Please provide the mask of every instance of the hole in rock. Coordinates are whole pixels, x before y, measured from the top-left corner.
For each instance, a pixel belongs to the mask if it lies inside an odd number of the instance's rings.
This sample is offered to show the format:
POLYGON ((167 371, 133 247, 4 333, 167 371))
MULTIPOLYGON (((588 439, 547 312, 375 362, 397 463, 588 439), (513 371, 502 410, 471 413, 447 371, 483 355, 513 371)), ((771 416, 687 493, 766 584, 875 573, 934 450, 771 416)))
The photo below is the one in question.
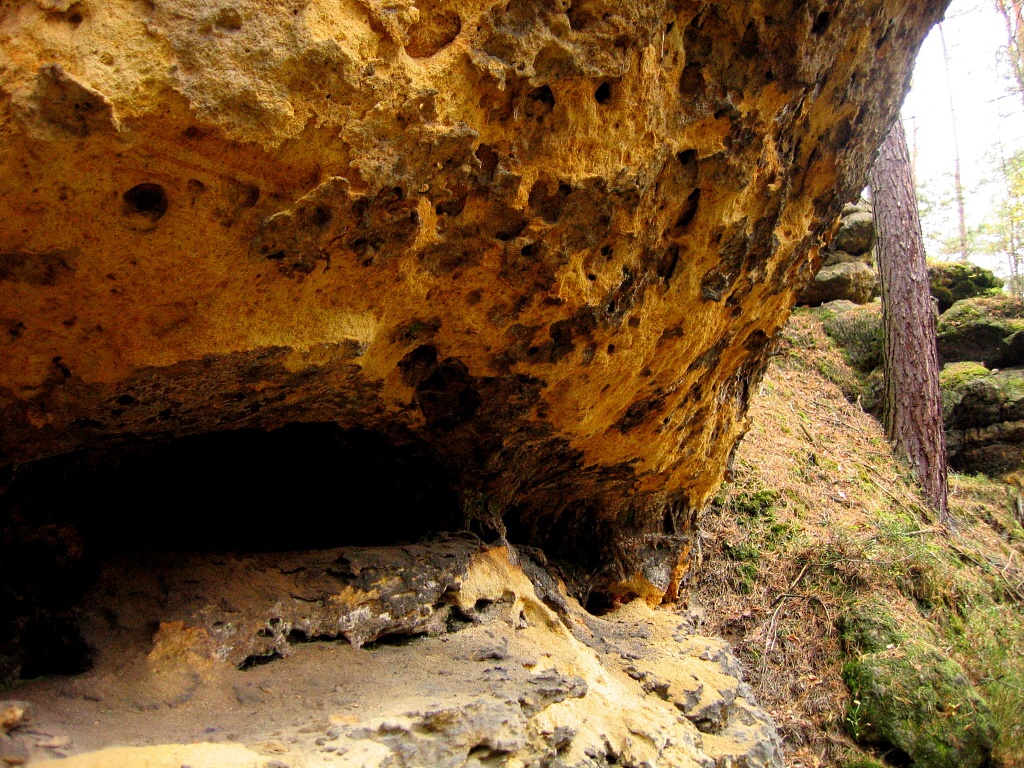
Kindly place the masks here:
MULTIPOLYGON (((447 471, 417 442, 394 442, 380 433, 341 427, 333 423, 293 423, 272 431, 253 429, 206 433, 89 454, 60 455, 0 471, 0 603, 0 684, 20 678, 81 672, 89 667, 89 651, 78 629, 86 595, 109 563, 152 563, 151 568, 188 557, 220 568, 226 553, 257 554, 407 544, 459 527, 459 504, 447 471)), ((116 570, 118 578, 131 580, 131 571, 116 570)), ((120 395, 116 400, 127 405, 130 395, 120 395)))
POLYGON ((168 200, 164 188, 158 184, 150 183, 145 183, 134 186, 123 194, 124 210, 125 214, 138 214, 154 222, 162 217, 168 209, 168 200))
POLYGON ((270 663, 284 657, 278 651, 263 655, 255 655, 248 657, 239 667, 240 670, 247 671, 256 667, 270 663))
POLYGON ((555 98, 551 88, 547 84, 534 89, 528 94, 528 98, 533 101, 546 106, 549 110, 555 106, 555 98))
POLYGON ((822 11, 815 17, 811 31, 813 35, 818 36, 822 35, 828 28, 831 22, 831 14, 827 11, 822 11))
POLYGON ((594 96, 595 100, 600 104, 605 104, 612 98, 612 92, 611 85, 607 82, 603 82, 596 90, 594 96))
POLYGON ((364 644, 363 648, 367 650, 373 650, 386 647, 402 647, 414 644, 418 641, 427 636, 426 633, 391 633, 382 636, 372 642, 364 644))

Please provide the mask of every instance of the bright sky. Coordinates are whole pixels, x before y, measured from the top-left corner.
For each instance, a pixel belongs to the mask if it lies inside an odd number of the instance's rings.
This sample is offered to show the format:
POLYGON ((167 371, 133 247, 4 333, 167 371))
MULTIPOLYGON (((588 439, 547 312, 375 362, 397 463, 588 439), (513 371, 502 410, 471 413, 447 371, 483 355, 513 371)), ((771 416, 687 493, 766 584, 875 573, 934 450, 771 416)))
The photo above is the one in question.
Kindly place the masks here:
MULTIPOLYGON (((968 228, 979 225, 990 212, 994 198, 999 194, 998 184, 984 183, 993 176, 993 163, 998 161, 1000 144, 1007 155, 1024 148, 1024 100, 1010 89, 1009 70, 999 52, 1006 42, 1005 22, 995 7, 995 0, 953 0, 942 27, 949 56, 949 80, 947 76, 939 27, 934 28, 922 47, 916 66, 912 90, 904 104, 903 113, 912 155, 916 152, 916 172, 919 186, 931 197, 952 200, 954 160, 955 156, 950 100, 952 90, 968 228)), ((924 224, 929 258, 941 257, 939 239, 956 235, 958 228, 955 204, 950 204, 925 217, 924 224)), ((1005 274, 1006 268, 999 256, 971 256, 974 261, 1005 274)))

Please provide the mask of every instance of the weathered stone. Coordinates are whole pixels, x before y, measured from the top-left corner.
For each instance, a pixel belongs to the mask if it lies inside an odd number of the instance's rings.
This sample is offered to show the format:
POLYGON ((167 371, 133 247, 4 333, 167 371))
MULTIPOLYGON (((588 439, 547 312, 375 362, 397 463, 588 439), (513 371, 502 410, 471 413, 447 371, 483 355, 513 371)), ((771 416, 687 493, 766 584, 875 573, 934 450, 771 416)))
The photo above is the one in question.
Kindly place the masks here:
POLYGON ((9 467, 75 451, 116 455, 186 435, 324 421, 380 435, 395 445, 415 443, 449 474, 465 521, 546 550, 581 597, 593 589, 616 597, 673 595, 683 568, 693 516, 715 491, 746 420, 747 400, 796 295, 818 266, 818 237, 863 186, 874 151, 896 114, 917 48, 946 0, 747 4, 657 0, 572 3, 421 2, 276 4, 247 0, 220 8, 185 0, 151 3, 117 0, 99 7, 21 1, 9 7, 0 26, 0 180, 0 464, 9 467))
POLYGON ((31 708, 30 702, 17 700, 0 700, 0 732, 6 733, 18 727, 29 719, 29 715, 31 708))
POLYGON ((875 231, 873 214, 869 211, 857 211, 843 217, 839 228, 832 242, 831 247, 836 250, 859 256, 868 253, 873 247, 875 240, 875 231))
POLYGON ((1008 296, 968 299, 958 302, 940 316, 937 326, 937 342, 941 364, 965 361, 981 363, 987 367, 1006 367, 1024 363, 1024 307, 1019 299, 1008 296))
POLYGON ((328 751, 344 758, 343 765, 458 767, 477 764, 558 765, 574 768, 626 765, 690 768, 718 765, 782 768, 780 742, 771 719, 757 706, 725 641, 693 635, 684 616, 636 600, 600 618, 586 613, 528 554, 503 547, 487 548, 464 536, 409 547, 248 556, 196 555, 169 563, 130 559, 110 562, 88 598, 88 635, 97 650, 95 668, 74 679, 57 677, 24 683, 19 690, 34 703, 39 731, 61 728, 72 737, 66 768, 147 764, 159 768, 284 764, 323 765, 317 757, 328 751), (228 737, 235 745, 189 745, 197 731, 209 742, 228 737), (115 702, 131 702, 132 716, 125 723, 115 702), (500 657, 478 658, 483 646, 502 648, 500 657), (164 744, 128 750, 116 746, 124 742, 164 744), (360 646, 343 638, 377 639, 360 646))
MULTIPOLYGON (((823 255, 823 267, 834 266, 832 265, 848 262, 861 262, 866 260, 862 254, 858 255, 851 254, 840 250, 830 250, 823 255)), ((873 264, 873 259, 869 266, 873 264)))
POLYGON ((859 304, 864 304, 871 300, 878 293, 878 275, 874 268, 861 261, 849 261, 837 263, 822 268, 800 294, 799 303, 807 305, 816 306, 826 302, 844 300, 859 304))
POLYGON ((873 213, 869 203, 863 201, 858 204, 845 206, 831 242, 823 253, 822 267, 812 282, 808 284, 797 300, 799 304, 814 306, 833 301, 849 301, 859 304, 864 304, 880 294, 880 282, 875 268, 873 247, 875 239, 873 213))

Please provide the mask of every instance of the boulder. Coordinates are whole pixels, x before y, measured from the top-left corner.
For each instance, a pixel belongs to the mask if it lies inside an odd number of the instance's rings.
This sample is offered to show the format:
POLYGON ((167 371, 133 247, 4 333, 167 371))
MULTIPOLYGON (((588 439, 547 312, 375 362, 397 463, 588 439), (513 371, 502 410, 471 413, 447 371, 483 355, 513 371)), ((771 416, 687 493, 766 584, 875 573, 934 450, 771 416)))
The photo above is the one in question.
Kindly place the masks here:
POLYGON ((937 326, 937 341, 940 360, 942 364, 965 361, 979 362, 988 367, 1006 367, 1024 363, 1024 312, 1024 304, 1018 298, 1003 295, 999 296, 973 298, 959 301, 940 316, 937 326))
POLYGON ((860 262, 864 261, 863 256, 851 254, 840 250, 828 250, 823 257, 823 267, 827 267, 846 262, 860 262))
POLYGON ((1004 284, 1003 280, 999 278, 991 271, 967 262, 930 262, 928 268, 932 296, 938 300, 940 313, 949 309, 955 302, 979 296, 998 296, 1004 284))
POLYGON ((862 305, 879 295, 880 285, 874 262, 874 251, 875 233, 873 215, 870 204, 862 202, 857 204, 844 206, 837 230, 830 244, 823 252, 822 267, 814 279, 799 296, 798 303, 811 306, 833 301, 850 301, 862 305))
MULTIPOLYGON (((571 3, 424 0, 282 3, 248 0, 217 6, 185 0, 91 4, 16 0, 0 28, 0 466, 3 542, 26 542, 40 531, 61 568, 95 545, 104 522, 73 501, 98 483, 87 474, 157 456, 145 472, 176 468, 159 485, 122 481, 136 496, 119 534, 150 520, 169 492, 187 500, 189 546, 201 545, 208 530, 274 539, 305 524, 330 526, 340 546, 372 525, 376 539, 410 540, 453 526, 543 549, 579 598, 673 600, 686 571, 692 525, 723 477, 729 456, 747 427, 747 404, 797 295, 820 265, 819 238, 864 184, 875 151, 895 118, 918 46, 948 2, 774 0, 770 4, 587 0, 571 3), (213 504, 193 479, 212 470, 220 491, 243 478, 245 504, 213 504), (388 503, 394 478, 406 478, 404 502, 388 503), (61 505, 32 502, 34 493, 64 494, 61 505)), ((866 274, 847 279, 860 298, 870 291, 866 274)), ((59 616, 73 617, 70 592, 59 616)))
POLYGON ((823 267, 806 287, 799 297, 799 303, 811 306, 817 306, 826 302, 844 300, 859 304, 865 304, 878 294, 878 275, 874 268, 860 260, 836 263, 823 267))
POLYGON ((831 245, 834 250, 842 251, 854 255, 863 255, 869 253, 875 244, 875 230, 873 214, 870 210, 857 210, 843 217, 831 245))
MULTIPOLYGON (((915 639, 893 644, 890 634, 888 647, 859 655, 844 665, 843 676, 853 695, 846 722, 857 741, 895 751, 910 768, 980 768, 988 763, 997 734, 988 705, 971 684, 960 665, 932 644, 915 639)), ((877 637, 887 638, 884 632, 877 637)))

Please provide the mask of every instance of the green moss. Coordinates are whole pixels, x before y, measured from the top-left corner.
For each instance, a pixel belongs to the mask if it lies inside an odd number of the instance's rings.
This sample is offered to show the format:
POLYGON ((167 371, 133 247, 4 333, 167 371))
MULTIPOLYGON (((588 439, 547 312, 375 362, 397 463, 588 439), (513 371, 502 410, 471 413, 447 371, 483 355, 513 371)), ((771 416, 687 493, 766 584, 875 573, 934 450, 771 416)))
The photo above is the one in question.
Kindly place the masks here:
POLYGON ((970 683, 960 665, 929 643, 913 640, 887 650, 864 654, 846 663, 843 668, 843 677, 853 694, 846 724, 856 740, 895 749, 905 754, 914 768, 980 768, 989 760, 997 734, 988 705, 970 683))
POLYGON ((733 545, 728 542, 723 542, 723 549, 730 559, 743 562, 758 561, 760 554, 757 549, 749 543, 741 543, 733 545))
POLYGON ((972 380, 991 375, 989 370, 979 363, 971 362, 948 363, 940 373, 940 387, 957 389, 972 380))
POLYGON ((732 500, 732 505, 735 512, 750 517, 766 517, 770 515, 775 506, 779 503, 781 497, 778 491, 767 489, 752 492, 746 491, 737 494, 732 500))
POLYGON ((885 764, 868 755, 860 754, 856 754, 840 759, 839 765, 843 768, 886 768, 885 764))
POLYGON ((970 263, 957 262, 953 263, 934 262, 929 265, 929 275, 932 295, 939 301, 940 312, 944 312, 952 306, 954 302, 969 298, 999 294, 1004 282, 991 271, 970 263))
POLYGON ((889 605, 881 600, 869 599, 849 606, 840 623, 840 633, 848 652, 855 655, 884 651, 888 648, 899 644, 906 639, 904 634, 900 629, 889 605))

